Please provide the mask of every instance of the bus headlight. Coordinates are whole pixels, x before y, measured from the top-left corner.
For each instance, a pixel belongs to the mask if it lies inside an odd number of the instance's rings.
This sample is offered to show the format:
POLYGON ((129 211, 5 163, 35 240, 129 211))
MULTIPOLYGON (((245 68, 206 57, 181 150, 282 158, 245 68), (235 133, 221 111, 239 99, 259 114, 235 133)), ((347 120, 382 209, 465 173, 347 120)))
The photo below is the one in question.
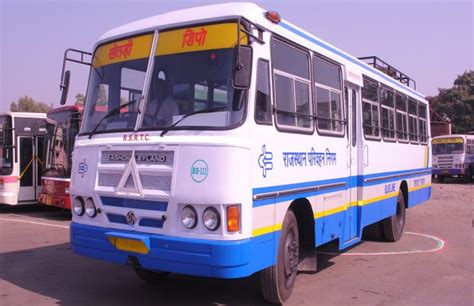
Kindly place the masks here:
POLYGON ((181 214, 181 221, 184 226, 189 229, 193 229, 197 224, 198 218, 196 210, 192 207, 192 206, 188 205, 182 209, 181 214))
POLYGON ((76 215, 81 216, 84 214, 84 200, 80 197, 75 197, 72 204, 73 210, 76 215))
POLYGON ((206 208, 203 214, 203 222, 205 226, 208 230, 214 231, 218 229, 220 225, 221 222, 219 213, 217 209, 213 207, 209 207, 207 208, 206 208))
POLYGON ((88 198, 85 202, 84 207, 85 209, 85 213, 91 218, 95 217, 97 215, 97 211, 93 200, 91 199, 93 198, 88 198))

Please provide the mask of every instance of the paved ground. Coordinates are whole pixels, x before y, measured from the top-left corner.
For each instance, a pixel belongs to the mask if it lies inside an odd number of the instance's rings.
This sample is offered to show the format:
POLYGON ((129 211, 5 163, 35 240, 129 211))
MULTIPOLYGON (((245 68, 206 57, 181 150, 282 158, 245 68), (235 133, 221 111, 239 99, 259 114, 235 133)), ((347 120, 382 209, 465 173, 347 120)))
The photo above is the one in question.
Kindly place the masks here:
MULTIPOLYGON (((299 274, 293 294, 286 305, 372 304, 403 305, 411 304, 424 305, 472 305, 474 286, 473 222, 474 184, 466 185, 451 181, 446 184, 433 184, 433 198, 426 204, 408 211, 406 233, 399 243, 385 243, 374 241, 365 241, 340 255, 320 254, 318 260, 320 271, 315 274, 299 274)), ((73 255, 69 243, 69 213, 47 207, 0 207, 0 305, 44 305, 61 304, 65 305, 192 304, 263 304, 256 276, 239 280, 219 280, 173 275, 164 284, 149 286, 140 281, 129 267, 114 265, 73 255)))

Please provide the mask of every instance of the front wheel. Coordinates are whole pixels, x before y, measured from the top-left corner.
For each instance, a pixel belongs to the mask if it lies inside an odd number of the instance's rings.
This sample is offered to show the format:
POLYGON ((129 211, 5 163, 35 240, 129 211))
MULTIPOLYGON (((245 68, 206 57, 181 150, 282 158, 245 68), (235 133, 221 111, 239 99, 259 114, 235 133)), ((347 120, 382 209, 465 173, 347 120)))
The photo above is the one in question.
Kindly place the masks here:
POLYGON ((405 199, 403 194, 401 190, 400 190, 398 195, 397 200, 396 214, 392 216, 387 218, 382 221, 384 236, 386 240, 391 242, 395 242, 401 239, 404 230, 405 220, 406 215, 405 212, 405 199))
POLYGON ((299 237, 297 220, 294 214, 291 210, 288 210, 285 216, 282 227, 281 235, 279 241, 277 259, 276 264, 260 272, 261 287, 264 298, 267 302, 274 303, 282 303, 288 299, 292 292, 297 274, 299 259, 299 237))

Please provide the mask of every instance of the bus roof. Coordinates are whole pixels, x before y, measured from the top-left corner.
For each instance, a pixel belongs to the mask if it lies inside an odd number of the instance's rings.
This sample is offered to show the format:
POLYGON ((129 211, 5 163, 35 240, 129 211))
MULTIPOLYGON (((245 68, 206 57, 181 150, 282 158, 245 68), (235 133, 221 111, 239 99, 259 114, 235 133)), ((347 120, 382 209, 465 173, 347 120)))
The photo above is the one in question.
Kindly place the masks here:
POLYGON ((32 118, 46 118, 46 113, 42 113, 26 112, 1 112, 0 115, 9 115, 13 117, 17 117, 32 118))
POLYGON ((67 111, 72 110, 74 110, 78 112, 82 112, 83 110, 83 106, 79 105, 70 105, 66 106, 63 106, 52 109, 47 113, 48 115, 50 114, 67 111))
POLYGON ((307 48, 330 58, 344 65, 347 74, 355 77, 358 81, 359 85, 362 84, 362 74, 375 80, 390 86, 399 91, 427 104, 427 102, 424 95, 392 78, 386 74, 358 59, 350 55, 287 21, 282 18, 280 23, 274 24, 265 17, 265 14, 268 10, 262 8, 253 3, 227 3, 196 7, 174 11, 139 20, 111 30, 101 36, 96 45, 123 37, 167 27, 176 27, 198 22, 213 22, 224 19, 235 18, 241 16, 262 27, 307 48))
POLYGON ((450 134, 446 135, 442 135, 434 137, 432 137, 432 140, 436 139, 451 138, 457 138, 470 139, 474 139, 474 135, 464 134, 450 134))

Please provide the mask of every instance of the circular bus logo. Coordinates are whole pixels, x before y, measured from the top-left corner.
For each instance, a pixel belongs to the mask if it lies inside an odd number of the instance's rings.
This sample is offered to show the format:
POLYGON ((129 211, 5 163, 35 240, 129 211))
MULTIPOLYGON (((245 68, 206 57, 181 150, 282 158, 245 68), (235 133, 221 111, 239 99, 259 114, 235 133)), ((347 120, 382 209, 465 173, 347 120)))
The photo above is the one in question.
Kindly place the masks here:
POLYGON ((207 163, 203 160, 197 160, 192 164, 191 169, 191 176, 193 180, 194 181, 198 183, 202 182, 207 178, 208 174, 208 167, 207 163))

